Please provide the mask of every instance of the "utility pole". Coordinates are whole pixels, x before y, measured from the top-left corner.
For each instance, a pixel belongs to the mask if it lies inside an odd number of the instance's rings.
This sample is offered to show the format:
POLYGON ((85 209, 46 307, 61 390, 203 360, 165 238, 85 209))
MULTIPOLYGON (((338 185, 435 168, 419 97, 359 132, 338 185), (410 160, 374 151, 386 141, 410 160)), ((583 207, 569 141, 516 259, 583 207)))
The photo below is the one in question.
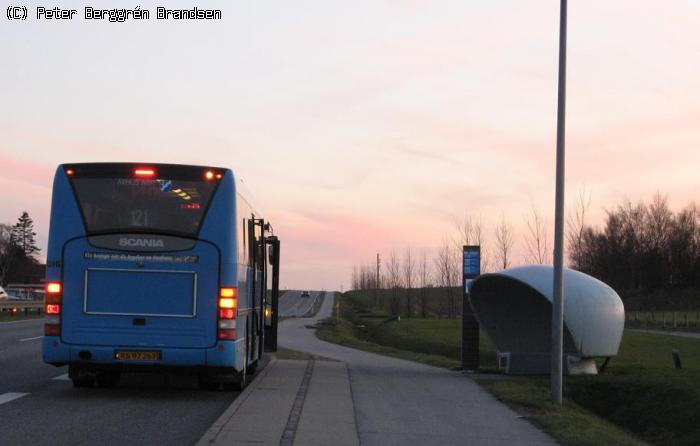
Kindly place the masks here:
POLYGON ((552 325, 551 371, 550 379, 552 400, 557 404, 562 405, 563 319, 564 302, 563 279, 563 247, 565 168, 565 114, 566 92, 566 49, 567 27, 567 0, 560 0, 559 64, 558 81, 557 143, 556 152, 556 180, 555 213, 554 268, 553 286, 552 325))
POLYGON ((380 285, 379 281, 380 273, 380 266, 381 262, 379 253, 377 253, 376 258, 376 283, 374 297, 374 304, 375 308, 377 306, 378 294, 378 290, 380 285))

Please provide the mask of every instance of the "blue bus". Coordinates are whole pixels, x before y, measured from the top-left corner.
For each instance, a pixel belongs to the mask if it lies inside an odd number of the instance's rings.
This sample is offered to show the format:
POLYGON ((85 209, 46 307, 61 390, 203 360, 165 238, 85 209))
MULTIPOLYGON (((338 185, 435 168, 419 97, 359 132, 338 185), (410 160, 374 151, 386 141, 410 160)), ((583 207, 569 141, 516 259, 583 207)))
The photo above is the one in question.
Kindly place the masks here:
POLYGON ((209 389, 242 389, 262 358, 264 352, 277 350, 277 306, 279 290, 279 241, 244 187, 230 169, 204 166, 132 163, 83 163, 59 165, 54 178, 47 259, 43 361, 56 366, 68 365, 69 376, 76 387, 115 386, 122 372, 178 370, 197 375, 201 387, 209 389))

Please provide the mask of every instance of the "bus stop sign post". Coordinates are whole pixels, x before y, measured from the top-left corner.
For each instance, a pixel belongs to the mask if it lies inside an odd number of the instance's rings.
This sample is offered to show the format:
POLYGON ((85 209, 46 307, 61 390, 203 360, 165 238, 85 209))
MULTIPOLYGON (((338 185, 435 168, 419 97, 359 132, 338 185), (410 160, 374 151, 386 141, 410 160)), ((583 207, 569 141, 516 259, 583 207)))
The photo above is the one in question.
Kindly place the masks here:
POLYGON ((479 364, 479 326, 469 302, 469 288, 471 281, 480 275, 480 246, 466 245, 463 248, 463 278, 462 282, 463 288, 462 317, 462 345, 461 349, 462 367, 463 370, 478 370, 479 364))

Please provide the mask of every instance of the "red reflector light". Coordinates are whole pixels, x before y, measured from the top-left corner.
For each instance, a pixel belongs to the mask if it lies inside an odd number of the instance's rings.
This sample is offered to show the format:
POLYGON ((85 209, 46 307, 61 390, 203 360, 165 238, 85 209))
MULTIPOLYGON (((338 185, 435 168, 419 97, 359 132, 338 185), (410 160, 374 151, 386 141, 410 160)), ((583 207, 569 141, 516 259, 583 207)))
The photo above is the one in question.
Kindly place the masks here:
POLYGON ((45 324, 44 327, 44 335, 47 336, 60 336, 61 332, 61 326, 59 325, 45 324))
POLYGON ((134 174, 135 176, 144 177, 151 177, 155 175, 155 171, 153 169, 143 168, 139 168, 135 169, 134 174))
POLYGON ((45 309, 46 314, 60 314, 60 305, 58 304, 47 304, 46 307, 46 311, 45 309))
POLYGON ((236 330, 234 329, 219 329, 218 332, 218 339, 225 340, 235 340, 236 338, 236 330))
POLYGON ((67 169, 65 172, 66 174, 70 176, 74 174, 76 172, 72 169, 67 169))
POLYGON ((221 308, 219 311, 219 317, 222 319, 234 319, 237 315, 237 310, 234 308, 221 308))
POLYGON ((57 282, 50 282, 46 284, 45 290, 47 294, 60 294, 62 290, 62 288, 61 283, 57 282))
POLYGON ((228 288, 221 288, 220 291, 220 297, 225 298, 236 298, 237 296, 237 288, 232 288, 226 287, 228 288))
POLYGON ((224 176, 222 174, 218 173, 217 175, 216 173, 216 178, 219 179, 220 179, 224 176))

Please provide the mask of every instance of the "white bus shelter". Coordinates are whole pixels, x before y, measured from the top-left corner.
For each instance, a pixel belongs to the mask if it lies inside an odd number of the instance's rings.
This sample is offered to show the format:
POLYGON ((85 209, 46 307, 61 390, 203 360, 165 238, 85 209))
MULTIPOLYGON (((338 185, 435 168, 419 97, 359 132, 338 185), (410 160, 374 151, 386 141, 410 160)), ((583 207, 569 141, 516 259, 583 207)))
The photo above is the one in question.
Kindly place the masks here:
MULTIPOLYGON (((480 324, 497 349, 500 365, 508 374, 549 374, 551 353, 551 319, 553 292, 553 266, 533 265, 507 269, 497 273, 485 274, 475 279, 470 288, 470 303, 480 324)), ((623 303, 615 291, 603 282, 575 270, 564 269, 564 374, 597 374, 594 358, 615 356, 618 351, 624 328, 625 317, 623 303)))

